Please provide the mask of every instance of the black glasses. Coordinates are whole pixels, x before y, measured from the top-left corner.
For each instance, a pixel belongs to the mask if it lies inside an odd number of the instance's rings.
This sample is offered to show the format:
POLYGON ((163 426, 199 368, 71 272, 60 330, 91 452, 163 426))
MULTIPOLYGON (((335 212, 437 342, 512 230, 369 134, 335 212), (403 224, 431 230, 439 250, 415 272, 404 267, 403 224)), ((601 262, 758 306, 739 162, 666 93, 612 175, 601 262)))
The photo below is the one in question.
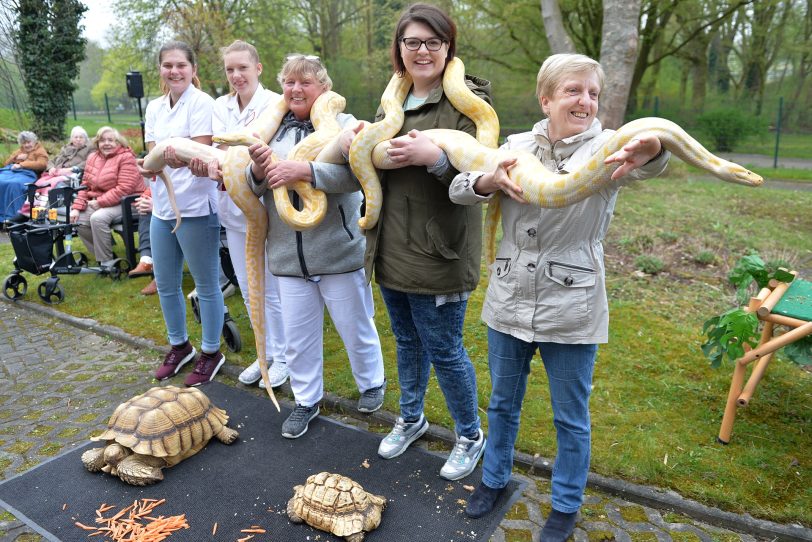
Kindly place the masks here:
POLYGON ((439 38, 431 38, 427 40, 421 40, 417 38, 408 37, 410 38, 403 38, 400 40, 407 50, 414 51, 419 50, 422 45, 425 45, 427 50, 432 52, 440 50, 443 44, 448 42, 439 38))

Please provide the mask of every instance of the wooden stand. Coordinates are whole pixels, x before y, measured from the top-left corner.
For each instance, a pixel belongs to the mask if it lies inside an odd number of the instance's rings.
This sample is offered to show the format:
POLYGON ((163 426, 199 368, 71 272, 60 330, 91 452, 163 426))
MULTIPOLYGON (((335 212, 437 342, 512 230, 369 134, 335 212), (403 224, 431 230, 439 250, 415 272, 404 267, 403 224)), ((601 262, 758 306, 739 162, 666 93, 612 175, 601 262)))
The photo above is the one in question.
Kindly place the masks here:
MULTIPOLYGON (((723 444, 728 444, 731 436, 737 408, 747 406, 764 375, 775 351, 802 338, 812 334, 812 319, 805 314, 801 318, 772 313, 790 286, 790 283, 774 282, 767 288, 762 289, 757 296, 753 297, 745 310, 756 314, 759 320, 764 323, 759 344, 756 348, 750 349, 735 364, 725 410, 718 437, 718 441, 723 444), (785 326, 793 329, 792 330, 774 337, 775 326, 785 326), (751 362, 757 362, 754 367, 745 384, 746 368, 751 362)), ((792 275, 798 275, 793 270, 792 275)))

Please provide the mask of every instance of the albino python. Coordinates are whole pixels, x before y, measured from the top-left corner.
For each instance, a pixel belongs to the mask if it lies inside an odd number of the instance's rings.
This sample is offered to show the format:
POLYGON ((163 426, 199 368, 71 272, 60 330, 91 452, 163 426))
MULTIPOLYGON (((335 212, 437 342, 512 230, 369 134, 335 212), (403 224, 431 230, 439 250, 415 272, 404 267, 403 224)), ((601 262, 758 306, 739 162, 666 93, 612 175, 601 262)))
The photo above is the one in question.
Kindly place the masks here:
MULTIPOLYGON (((223 180, 227 193, 246 216, 246 266, 249 289, 249 306, 254 330, 257 356, 261 360, 265 360, 265 321, 264 302, 265 280, 265 241, 267 236, 268 220, 266 209, 251 189, 245 176, 245 170, 251 160, 246 145, 270 141, 288 110, 286 102, 280 97, 276 104, 269 106, 263 113, 241 132, 213 138, 216 143, 231 145, 228 149, 223 150, 184 138, 171 138, 158 143, 144 159, 143 168, 153 171, 160 171, 165 167, 164 150, 171 146, 180 160, 187 163, 194 157, 208 163, 216 159, 222 167, 223 180)), ((288 153, 291 159, 309 160, 318 159, 320 151, 334 140, 341 131, 335 117, 345 106, 344 98, 329 90, 315 101, 312 110, 312 120, 316 131, 301 141, 288 153)), ((326 197, 305 181, 293 186, 304 202, 303 211, 298 211, 290 204, 287 188, 274 189, 274 198, 277 210, 285 222, 295 229, 314 227, 323 218, 326 207, 326 197)), ((278 410, 280 409, 270 384, 267 367, 260 362, 262 378, 269 396, 278 410)), ((180 215, 176 208, 170 182, 161 174, 167 185, 178 222, 180 215)))
MULTIPOLYGON (((632 139, 643 132, 656 135, 665 148, 684 161, 704 170, 725 181, 752 186, 762 185, 763 180, 760 176, 738 165, 715 156, 673 122, 659 118, 641 118, 622 126, 585 165, 575 172, 563 175, 548 171, 531 152, 494 149, 499 130, 498 121, 490 106, 470 91, 464 83, 462 62, 455 58, 448 63, 443 80, 443 91, 455 107, 477 123, 477 138, 456 130, 432 129, 422 132, 446 153, 451 164, 459 171, 493 171, 502 160, 515 157, 519 160, 509 173, 511 180, 523 188, 523 198, 529 203, 544 208, 564 207, 582 200, 597 192, 611 181, 611 175, 620 164, 605 165, 604 159, 624 146, 632 139)), ((412 83, 408 76, 400 77, 394 74, 384 92, 380 103, 387 117, 364 128, 355 138, 350 148, 350 166, 364 189, 366 200, 366 213, 359 223, 362 228, 372 228, 377 221, 383 198, 376 169, 392 169, 400 167, 388 158, 389 139, 399 131, 403 121, 402 105, 412 83)), ((495 196, 489 203, 485 222, 487 261, 494 262, 496 229, 499 221, 499 199, 495 196)))

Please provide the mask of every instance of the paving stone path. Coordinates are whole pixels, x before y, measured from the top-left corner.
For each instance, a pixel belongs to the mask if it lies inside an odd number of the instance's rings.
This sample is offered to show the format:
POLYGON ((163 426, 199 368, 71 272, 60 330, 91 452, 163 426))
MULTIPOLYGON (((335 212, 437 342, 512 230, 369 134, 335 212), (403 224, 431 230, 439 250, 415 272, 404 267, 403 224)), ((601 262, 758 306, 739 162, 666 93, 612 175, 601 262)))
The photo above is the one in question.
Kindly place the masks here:
MULTIPOLYGON (((0 479, 7 479, 75 446, 84 443, 91 433, 103 426, 116 405, 153 384, 151 372, 163 355, 160 351, 136 346, 56 319, 29 305, 0 301, 0 479)), ((707 524, 664 509, 634 503, 590 488, 573 540, 577 542, 609 540, 626 541, 754 541, 766 539, 747 534, 747 518, 742 518, 740 533, 707 524)), ((536 542, 545 518, 550 509, 549 480, 545 477, 518 474, 527 482, 527 489, 492 537, 493 542, 536 542)), ((0 508, 0 542, 34 542, 42 539, 10 513, 0 508)), ((372 431, 380 431, 384 420, 395 417, 390 413, 357 419, 344 413, 355 409, 342 407, 342 400, 334 398, 327 408, 329 415, 372 431)), ((443 447, 442 437, 420 442, 422 446, 443 447)), ((218 379, 236 385, 233 374, 228 372, 218 379)), ((169 539, 183 540, 180 532, 169 539)))

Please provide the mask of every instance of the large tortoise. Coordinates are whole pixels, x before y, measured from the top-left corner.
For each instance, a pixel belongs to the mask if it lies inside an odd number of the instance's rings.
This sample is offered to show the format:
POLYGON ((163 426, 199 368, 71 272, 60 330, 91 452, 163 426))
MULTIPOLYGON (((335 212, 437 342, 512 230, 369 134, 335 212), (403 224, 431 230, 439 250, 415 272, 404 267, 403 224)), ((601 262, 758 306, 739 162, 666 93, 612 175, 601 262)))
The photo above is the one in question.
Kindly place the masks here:
POLYGON ((108 441, 105 447, 91 449, 83 453, 81 458, 84 465, 91 472, 103 471, 111 474, 132 485, 147 485, 163 480, 162 468, 172 466, 200 451, 213 436, 227 445, 237 438, 238 432, 226 426, 228 419, 225 411, 212 404, 207 396, 197 388, 180 388, 173 386, 153 388, 119 405, 110 418, 107 430, 91 441, 108 441))
POLYGON ((362 542, 366 533, 378 527, 381 521, 381 514, 387 503, 386 498, 366 492, 358 483, 344 476, 327 472, 322 472, 309 477, 304 485, 294 486, 294 495, 288 502, 287 513, 291 522, 296 523, 306 522, 313 527, 344 538, 349 542, 362 542))

